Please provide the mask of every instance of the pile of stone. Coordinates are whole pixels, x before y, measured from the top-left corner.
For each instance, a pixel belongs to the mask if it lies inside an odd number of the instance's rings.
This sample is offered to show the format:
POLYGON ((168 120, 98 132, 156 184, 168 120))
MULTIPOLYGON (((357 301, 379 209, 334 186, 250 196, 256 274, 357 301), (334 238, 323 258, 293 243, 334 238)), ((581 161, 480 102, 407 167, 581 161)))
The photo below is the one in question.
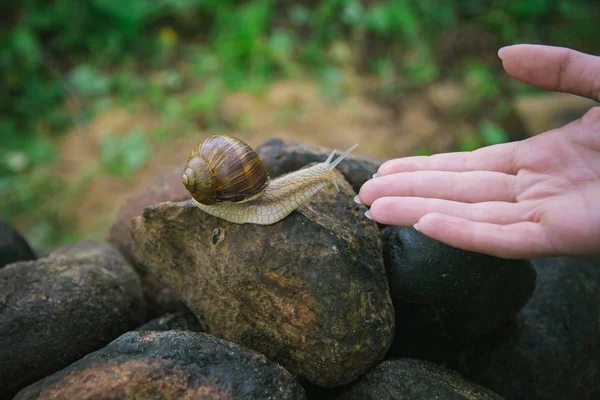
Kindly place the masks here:
MULTIPOLYGON (((150 183, 122 205, 106 243, 83 241, 38 256, 9 225, 0 224, 0 398, 31 399, 35 398, 380 399, 527 399, 600 398, 600 260, 591 258, 559 258, 532 260, 509 260, 458 250, 428 238, 413 229, 381 226, 364 217, 365 207, 352 201, 359 187, 375 172, 381 160, 352 155, 338 167, 338 192, 333 186, 320 192, 282 221, 266 226, 233 224, 211 216, 194 206, 180 181, 181 169, 174 170, 150 183)), ((256 149, 272 178, 324 159, 332 150, 273 138, 256 149)))

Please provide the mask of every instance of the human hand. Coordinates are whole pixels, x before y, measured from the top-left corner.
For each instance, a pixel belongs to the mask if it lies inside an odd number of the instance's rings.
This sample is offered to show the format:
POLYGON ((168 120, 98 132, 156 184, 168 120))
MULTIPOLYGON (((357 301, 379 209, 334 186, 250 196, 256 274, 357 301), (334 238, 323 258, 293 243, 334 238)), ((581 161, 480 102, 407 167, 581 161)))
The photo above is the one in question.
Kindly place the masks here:
MULTIPOLYGON (((371 209, 366 215, 382 224, 413 226, 427 236, 457 248, 508 258, 529 258, 558 255, 587 255, 600 254, 600 107, 593 107, 582 118, 556 130, 549 131, 525 140, 486 147, 475 151, 403 158, 390 160, 381 165, 375 177, 363 185, 357 198, 371 209)), ((499 55, 508 74, 522 81, 545 89, 567 92, 600 101, 600 58, 565 48, 535 45, 515 45, 501 49, 499 55)))

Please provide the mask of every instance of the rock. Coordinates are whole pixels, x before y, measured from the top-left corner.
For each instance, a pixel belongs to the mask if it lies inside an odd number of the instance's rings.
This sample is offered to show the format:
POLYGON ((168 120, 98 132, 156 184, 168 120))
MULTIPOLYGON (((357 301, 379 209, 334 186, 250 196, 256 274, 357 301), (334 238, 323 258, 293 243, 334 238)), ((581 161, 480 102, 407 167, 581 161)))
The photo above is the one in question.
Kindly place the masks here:
POLYGON ((167 314, 150 321, 135 330, 140 331, 158 331, 181 330, 200 332, 205 331, 195 316, 189 309, 188 309, 172 314, 167 314))
POLYGON ((132 227, 135 254, 139 262, 176 292, 210 333, 261 352, 295 374, 321 386, 333 386, 347 383, 355 379, 382 359, 391 342, 394 326, 393 311, 381 255, 381 244, 376 224, 364 217, 365 208, 353 202, 354 192, 338 171, 339 193, 332 187, 323 190, 284 219, 272 225, 232 224, 204 213, 191 202, 165 203, 146 208, 142 216, 133 220, 132 227))
POLYGON ((8 264, 19 261, 35 260, 37 257, 25 239, 7 223, 0 221, 0 268, 8 264))
POLYGON ((459 372, 509 398, 516 399, 600 399, 600 317, 600 258, 583 258, 559 257, 533 260, 538 276, 536 289, 530 302, 516 317, 513 323, 495 335, 491 341, 466 352, 460 357, 459 372))
POLYGON ((116 250, 105 244, 91 241, 82 241, 72 245, 60 248, 47 257, 34 261, 22 261, 8 265, 0 270, 0 397, 10 396, 21 388, 65 367, 87 354, 105 345, 123 333, 140 325, 144 311, 144 303, 139 278, 116 250))
POLYGON ((126 259, 140 274, 147 307, 147 318, 154 318, 169 313, 174 313, 185 308, 183 304, 171 290, 146 273, 144 269, 138 268, 132 249, 132 241, 130 233, 130 223, 132 218, 141 214, 144 207, 166 201, 179 201, 189 199, 190 195, 181 182, 181 178, 183 167, 171 169, 164 175, 151 180, 148 184, 132 194, 121 206, 109 231, 107 241, 120 251, 126 259))
POLYGON ((392 359, 382 363, 362 377, 355 383, 343 391, 336 399, 343 400, 392 400, 396 399, 427 400, 433 399, 464 400, 470 399, 485 400, 502 400, 502 397, 487 389, 465 380, 456 372, 439 367, 427 361, 415 359, 392 359))
POLYGON ((383 253, 396 315, 396 330, 391 353, 395 355, 429 359, 435 361, 448 361, 457 356, 461 351, 500 327, 515 315, 527 302, 534 290, 536 276, 535 271, 529 261, 503 259, 457 249, 429 238, 412 228, 388 227, 383 232, 383 253))
MULTIPOLYGON (((330 154, 334 150, 325 147, 317 146, 289 140, 274 138, 266 141, 257 147, 256 151, 263 162, 267 171, 272 178, 291 172, 298 170, 313 162, 323 162, 330 154)), ((366 156, 350 154, 347 158, 342 161, 337 167, 351 185, 354 191, 358 192, 360 188, 377 170, 384 160, 366 156)), ((346 149, 338 149, 338 155, 340 154, 339 150, 343 151, 346 149)))
POLYGON ((90 354, 66 368, 22 390, 14 399, 56 398, 61 399, 146 399, 150 398, 175 399, 306 399, 304 391, 286 370, 255 352, 203 333, 176 331, 154 332, 127 332, 102 349, 90 354))

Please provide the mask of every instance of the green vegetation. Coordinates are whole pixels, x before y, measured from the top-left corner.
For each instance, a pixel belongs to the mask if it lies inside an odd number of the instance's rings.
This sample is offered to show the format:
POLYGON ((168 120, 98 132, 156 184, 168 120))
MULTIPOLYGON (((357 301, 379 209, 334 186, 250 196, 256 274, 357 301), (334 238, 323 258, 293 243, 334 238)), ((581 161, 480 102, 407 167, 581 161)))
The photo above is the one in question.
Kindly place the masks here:
MULTIPOLYGON (((480 119, 479 133, 467 135, 458 148, 469 150, 484 145, 507 141, 507 134, 493 120, 495 115, 481 116, 474 110, 485 103, 502 113, 501 98, 506 91, 524 90, 497 78, 498 66, 488 62, 487 49, 518 42, 564 45, 593 53, 600 52, 599 8, 593 0, 410 0, 382 1, 332 0, 288 2, 215 0, 27 0, 0 4, 3 21, 0 25, 0 116, 0 218, 10 221, 22 219, 35 246, 50 246, 74 238, 65 235, 69 225, 60 214, 61 196, 81 189, 100 168, 127 179, 149 158, 153 145, 193 131, 195 123, 218 130, 232 121, 222 121, 215 111, 223 98, 230 91, 246 91, 261 95, 272 81, 280 77, 311 77, 320 84, 328 101, 336 101, 346 95, 343 79, 344 68, 376 76, 380 82, 380 97, 388 101, 449 76, 464 84, 473 95, 458 110, 467 116, 480 119), (62 180, 47 173, 47 167, 58 161, 57 144, 64 133, 80 127, 98 112, 112 106, 139 108, 141 99, 158 114, 162 122, 150 132, 111 132, 103 137, 99 150, 100 167, 82 173, 81 183, 66 191, 62 180), (193 84, 200 90, 185 91, 193 84)), ((275 116, 282 124, 299 112, 283 108, 275 116)), ((251 116, 243 116, 235 123, 241 126, 252 124, 251 116)))

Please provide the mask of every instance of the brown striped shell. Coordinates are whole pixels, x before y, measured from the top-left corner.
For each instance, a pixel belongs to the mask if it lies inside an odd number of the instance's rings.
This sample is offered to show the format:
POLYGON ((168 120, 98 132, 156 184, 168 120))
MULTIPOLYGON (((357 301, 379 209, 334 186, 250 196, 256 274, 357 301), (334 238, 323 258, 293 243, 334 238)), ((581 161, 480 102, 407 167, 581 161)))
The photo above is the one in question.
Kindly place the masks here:
POLYGON ((251 200, 259 196, 269 184, 269 177, 260 159, 254 150, 244 142, 236 138, 224 136, 212 136, 195 147, 189 156, 182 178, 182 182, 195 200, 202 204, 208 205, 223 201, 238 202, 251 200))

